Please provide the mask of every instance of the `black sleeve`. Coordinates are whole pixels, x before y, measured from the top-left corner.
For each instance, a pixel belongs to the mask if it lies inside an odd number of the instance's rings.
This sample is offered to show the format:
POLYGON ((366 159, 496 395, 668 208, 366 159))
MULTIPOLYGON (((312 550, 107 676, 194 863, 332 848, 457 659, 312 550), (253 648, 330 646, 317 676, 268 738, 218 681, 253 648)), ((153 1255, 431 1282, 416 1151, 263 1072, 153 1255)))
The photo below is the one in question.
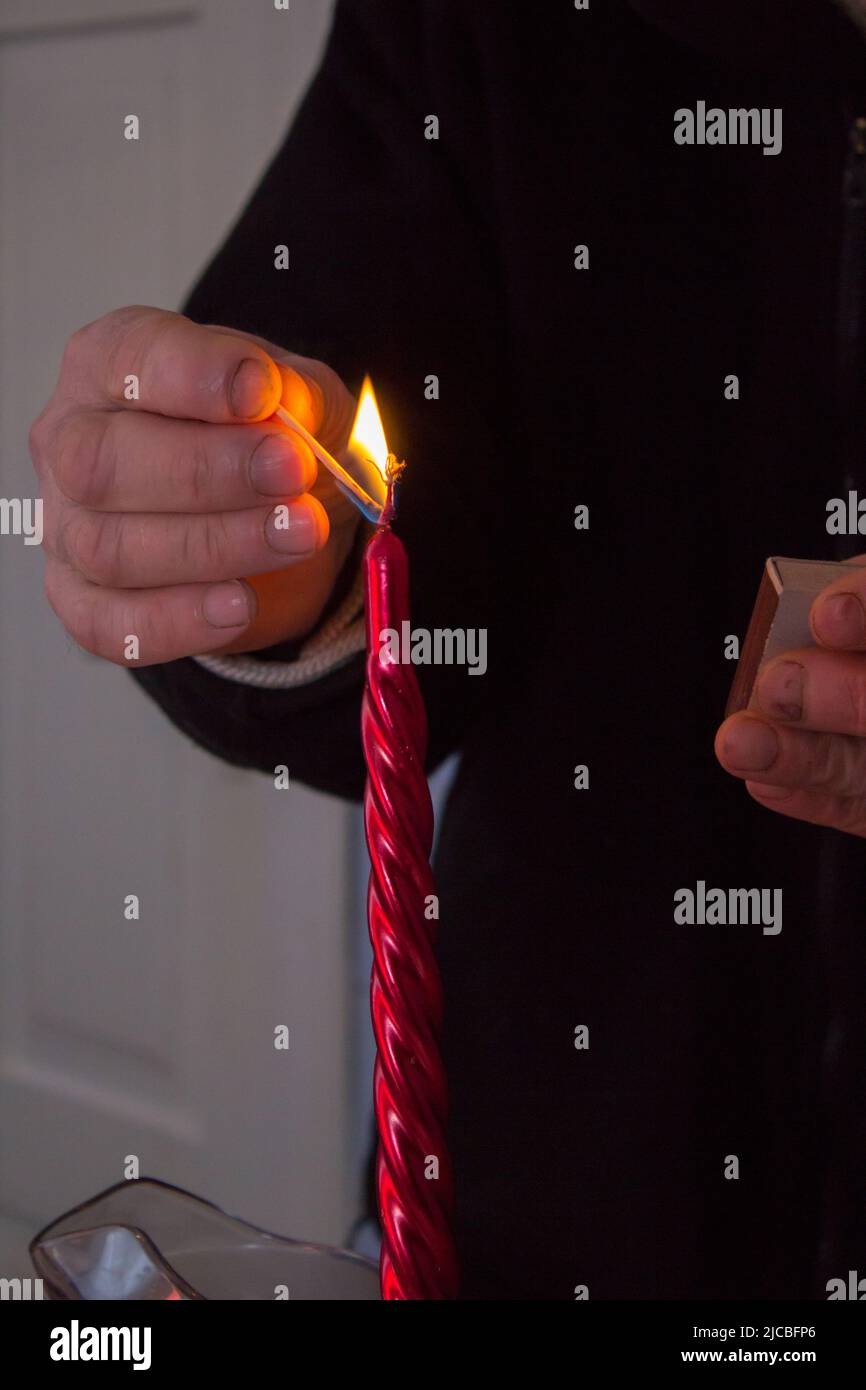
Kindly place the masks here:
MULTIPOLYGON (((367 370, 374 381, 392 449, 408 463, 397 528, 410 554, 413 628, 488 628, 488 675, 473 678, 461 667, 418 667, 429 719, 431 766, 459 745, 496 686, 503 652, 497 617, 505 605, 504 585, 494 582, 494 558, 504 554, 504 487, 494 485, 507 450, 499 436, 507 386, 498 249, 489 230, 483 175, 488 156, 475 41, 455 3, 399 0, 341 0, 323 62, 293 126, 237 224, 191 295, 186 311, 193 319, 245 329, 330 364, 355 391, 367 370), (289 270, 274 269, 274 247, 289 247, 289 270), (440 399, 426 399, 425 379, 439 377, 440 399), (429 116, 439 120, 439 140, 424 138, 429 116)), ((359 660, 308 687, 284 692, 241 686, 212 675, 191 659, 140 669, 135 677, 184 733, 232 763, 269 770, 284 762, 302 782, 340 795, 358 797, 364 784, 358 724, 364 664, 359 660)))

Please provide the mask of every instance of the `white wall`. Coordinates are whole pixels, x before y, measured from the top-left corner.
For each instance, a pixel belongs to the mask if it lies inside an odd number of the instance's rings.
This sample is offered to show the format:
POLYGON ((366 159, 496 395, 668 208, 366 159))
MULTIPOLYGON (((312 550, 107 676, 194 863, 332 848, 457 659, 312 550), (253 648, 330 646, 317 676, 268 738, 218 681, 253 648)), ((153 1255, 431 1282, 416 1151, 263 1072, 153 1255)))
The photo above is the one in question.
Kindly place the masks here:
MULTIPOLYGON (((354 1070, 359 992, 351 965, 359 924, 350 864, 349 814, 337 802, 298 789, 278 794, 266 778, 225 768, 181 739, 125 673, 78 652, 41 597, 41 553, 9 535, 0 539, 0 1218, 38 1225, 120 1177, 125 1155, 138 1154, 142 1170, 191 1188, 256 1222, 300 1236, 339 1241, 354 1213, 359 1095, 354 1070), (134 891, 142 900, 141 922, 123 920, 123 897, 134 891), (273 1026, 291 1027, 291 1052, 274 1053, 273 1026)), ((3 497, 34 495, 26 430, 52 389, 65 337, 77 326, 124 302, 176 305, 239 208, 281 136, 316 63, 330 19, 330 0, 294 0, 287 14, 266 0, 5 0, 0 17, 0 435, 3 497), (139 145, 122 140, 122 120, 133 111, 143 122, 139 145)))

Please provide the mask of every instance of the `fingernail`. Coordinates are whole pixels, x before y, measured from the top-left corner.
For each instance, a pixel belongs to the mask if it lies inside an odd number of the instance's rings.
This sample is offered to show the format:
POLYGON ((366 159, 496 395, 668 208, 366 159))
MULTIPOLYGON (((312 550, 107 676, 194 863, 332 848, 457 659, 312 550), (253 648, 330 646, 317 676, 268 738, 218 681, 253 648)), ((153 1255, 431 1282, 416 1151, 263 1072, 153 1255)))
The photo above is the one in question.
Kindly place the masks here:
POLYGON ((245 359, 239 365, 232 380, 229 391, 229 401, 232 412, 237 418, 248 419, 261 414, 265 407, 272 392, 272 376, 267 364, 258 359, 245 359))
POLYGON ((297 556, 309 554, 315 551, 319 544, 319 527, 316 514, 308 504, 291 502, 276 507, 267 518, 265 529, 266 538, 270 546, 282 554, 297 556))
POLYGON ((744 771, 767 770, 778 757, 778 738, 772 727, 760 720, 753 718, 742 718, 734 721, 725 733, 723 741, 724 760, 731 766, 744 771))
POLYGON ((251 617, 249 590, 238 580, 211 585, 205 592, 202 603, 202 612, 205 619, 211 626, 218 628, 238 627, 247 624, 251 617))
POLYGON ((844 648, 862 645, 866 639, 866 614, 861 603, 853 593, 843 593, 830 596, 817 602, 813 620, 816 635, 829 646, 844 648))
POLYGON ((309 480, 305 462, 288 439, 281 435, 269 435, 259 444, 253 453, 250 465, 250 478, 253 489, 265 496, 284 496, 303 491, 309 480))
POLYGON ((798 720, 802 717, 804 675, 804 668, 798 663, 790 661, 779 661, 769 666, 759 677, 756 690, 759 705, 764 712, 777 719, 798 720))

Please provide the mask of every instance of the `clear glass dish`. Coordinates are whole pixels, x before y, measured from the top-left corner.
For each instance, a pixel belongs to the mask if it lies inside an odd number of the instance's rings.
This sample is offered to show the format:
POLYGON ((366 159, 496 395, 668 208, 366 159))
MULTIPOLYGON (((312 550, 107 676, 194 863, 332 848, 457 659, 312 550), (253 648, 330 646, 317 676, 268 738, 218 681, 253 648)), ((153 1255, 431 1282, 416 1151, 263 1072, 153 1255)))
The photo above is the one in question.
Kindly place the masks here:
POLYGON ((58 1218, 37 1235, 28 1247, 37 1273, 43 1280, 47 1298, 57 1301, 246 1300, 375 1300, 380 1297, 377 1265, 366 1258, 346 1250, 284 1238, 245 1223, 188 1192, 153 1178, 123 1181, 58 1218))

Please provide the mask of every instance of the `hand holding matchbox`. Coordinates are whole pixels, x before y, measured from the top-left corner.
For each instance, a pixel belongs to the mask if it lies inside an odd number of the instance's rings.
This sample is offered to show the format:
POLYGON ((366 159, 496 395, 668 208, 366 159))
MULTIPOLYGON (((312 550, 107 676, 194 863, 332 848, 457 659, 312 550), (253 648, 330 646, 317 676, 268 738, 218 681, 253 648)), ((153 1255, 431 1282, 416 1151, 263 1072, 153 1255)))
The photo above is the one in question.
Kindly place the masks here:
POLYGON ((849 571, 860 571, 863 567, 849 563, 772 557, 767 560, 725 710, 725 717, 754 706, 754 687, 759 670, 781 653, 816 644, 810 623, 810 609, 817 595, 849 571))

